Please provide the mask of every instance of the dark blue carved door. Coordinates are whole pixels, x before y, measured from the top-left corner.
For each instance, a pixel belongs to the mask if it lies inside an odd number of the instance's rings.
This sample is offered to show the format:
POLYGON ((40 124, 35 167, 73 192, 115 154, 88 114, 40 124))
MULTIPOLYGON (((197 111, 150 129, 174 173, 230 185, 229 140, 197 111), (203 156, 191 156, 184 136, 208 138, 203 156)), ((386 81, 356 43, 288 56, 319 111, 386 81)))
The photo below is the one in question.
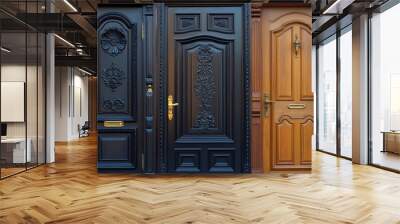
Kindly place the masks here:
POLYGON ((248 35, 244 25, 247 21, 247 8, 242 6, 206 7, 176 7, 170 6, 166 11, 168 19, 167 30, 167 51, 168 57, 166 110, 167 116, 167 166, 169 172, 249 172, 247 110, 248 73, 246 61, 248 57, 247 47, 248 35))
POLYGON ((141 57, 139 57, 141 50, 141 38, 142 8, 99 8, 98 15, 98 133, 98 170, 141 170, 141 151, 139 146, 143 144, 142 117, 141 110, 138 106, 141 101, 143 96, 142 92, 141 57))

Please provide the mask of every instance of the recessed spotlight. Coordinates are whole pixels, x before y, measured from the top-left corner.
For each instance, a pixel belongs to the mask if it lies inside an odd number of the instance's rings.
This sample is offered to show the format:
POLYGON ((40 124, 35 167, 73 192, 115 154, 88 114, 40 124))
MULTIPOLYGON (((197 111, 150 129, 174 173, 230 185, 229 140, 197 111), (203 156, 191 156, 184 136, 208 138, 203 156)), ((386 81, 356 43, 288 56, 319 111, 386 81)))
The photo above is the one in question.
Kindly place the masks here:
POLYGON ((9 53, 12 51, 4 47, 1 47, 1 49, 0 47, 1 51, 8 53, 9 53))
POLYGON ((88 76, 92 76, 92 73, 89 72, 83 69, 78 67, 78 70, 85 74, 90 75, 88 76))
POLYGON ((67 0, 63 0, 65 4, 67 4, 74 12, 78 12, 78 10, 67 0))
POLYGON ((73 48, 75 48, 75 44, 74 46, 73 44, 62 37, 56 34, 53 35, 63 42, 73 48))

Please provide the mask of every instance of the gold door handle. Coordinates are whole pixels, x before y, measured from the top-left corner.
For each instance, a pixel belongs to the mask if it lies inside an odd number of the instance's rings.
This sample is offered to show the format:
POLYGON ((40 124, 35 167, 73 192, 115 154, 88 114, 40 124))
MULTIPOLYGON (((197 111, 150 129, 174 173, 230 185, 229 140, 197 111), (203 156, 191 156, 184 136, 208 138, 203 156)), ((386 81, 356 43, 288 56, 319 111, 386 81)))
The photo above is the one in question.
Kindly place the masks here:
POLYGON ((295 38, 295 42, 293 44, 295 51, 295 55, 298 56, 301 46, 301 43, 297 35, 295 38))
POLYGON ((174 96, 170 95, 168 97, 168 120, 173 120, 174 114, 174 107, 178 106, 180 104, 178 103, 174 103, 173 101, 173 97, 174 96))
POLYGON ((270 101, 270 96, 266 95, 264 95, 264 102, 263 100, 264 108, 264 115, 267 115, 268 111, 270 106, 269 105, 274 102, 276 102, 271 100, 270 101))

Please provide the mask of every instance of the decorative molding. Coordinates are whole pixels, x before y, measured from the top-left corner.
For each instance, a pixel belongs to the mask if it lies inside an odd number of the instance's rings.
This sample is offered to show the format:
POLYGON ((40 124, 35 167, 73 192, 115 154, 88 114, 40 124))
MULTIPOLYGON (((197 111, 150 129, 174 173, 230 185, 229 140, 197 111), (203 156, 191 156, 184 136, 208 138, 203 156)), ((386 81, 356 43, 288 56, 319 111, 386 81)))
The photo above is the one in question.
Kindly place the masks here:
POLYGON ((174 32, 177 33, 185 33, 189 32, 200 31, 200 14, 176 14, 175 19, 175 28, 174 32))
POLYGON ((260 18, 262 13, 262 5, 264 4, 260 3, 253 3, 251 6, 251 16, 254 18, 260 18))
POLYGON ((115 98, 111 99, 105 100, 103 102, 103 108, 107 111, 114 112, 118 112, 122 111, 125 107, 125 101, 121 99, 115 98))
POLYGON ((210 46, 208 45, 202 45, 199 47, 199 51, 197 59, 198 60, 196 81, 194 85, 194 89, 195 93, 198 98, 199 102, 199 110, 196 116, 194 124, 194 128, 205 130, 216 127, 216 119, 212 111, 212 102, 214 99, 217 91, 216 86, 215 78, 212 76, 214 75, 213 66, 212 62, 214 55, 210 46))
POLYGON ((127 43, 127 39, 125 35, 124 36, 124 31, 118 28, 110 28, 104 32, 101 36, 101 48, 109 55, 110 55, 114 57, 120 54, 126 47, 127 43))
POLYGON ((167 25, 165 21, 166 20, 165 11, 165 7, 162 3, 159 8, 159 28, 160 30, 159 35, 160 58, 159 87, 160 95, 159 104, 159 150, 158 148, 159 156, 159 172, 167 172, 166 151, 166 134, 165 129, 167 128, 166 119, 167 121, 166 114, 166 104, 165 106, 167 90, 166 88, 167 72, 167 40, 166 42, 167 34, 167 25))
POLYGON ((245 119, 244 120, 245 133, 244 134, 243 163, 243 172, 251 172, 250 146, 250 118, 251 114, 250 97, 251 89, 250 84, 250 56, 251 58, 250 51, 250 19, 251 15, 250 10, 250 3, 245 3, 244 6, 244 53, 243 57, 244 63, 244 100, 244 105, 245 109, 244 114, 245 119))
POLYGON ((116 66, 114 63, 112 63, 110 68, 108 68, 104 70, 103 71, 102 77, 104 85, 109 88, 110 88, 112 92, 116 92, 114 91, 123 84, 123 80, 126 79, 126 76, 124 72, 117 67, 116 66))
POLYGON ((108 13, 102 16, 98 19, 98 27, 103 26, 103 23, 108 23, 114 21, 116 21, 123 24, 124 25, 128 28, 131 28, 132 24, 125 16, 119 13, 108 13))
POLYGON ((207 21, 207 29, 210 31, 218 32, 223 33, 234 33, 234 15, 232 14, 208 14, 207 21))

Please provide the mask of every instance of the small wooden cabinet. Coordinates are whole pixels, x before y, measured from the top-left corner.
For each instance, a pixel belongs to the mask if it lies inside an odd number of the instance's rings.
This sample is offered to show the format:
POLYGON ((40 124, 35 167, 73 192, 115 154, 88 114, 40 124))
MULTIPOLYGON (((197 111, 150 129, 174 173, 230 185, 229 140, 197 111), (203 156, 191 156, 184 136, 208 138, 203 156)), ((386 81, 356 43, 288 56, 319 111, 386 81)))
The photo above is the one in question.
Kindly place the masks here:
POLYGON ((389 132, 382 132, 383 136, 383 152, 389 152, 393 153, 400 154, 400 132, 398 131, 391 131, 389 132))

